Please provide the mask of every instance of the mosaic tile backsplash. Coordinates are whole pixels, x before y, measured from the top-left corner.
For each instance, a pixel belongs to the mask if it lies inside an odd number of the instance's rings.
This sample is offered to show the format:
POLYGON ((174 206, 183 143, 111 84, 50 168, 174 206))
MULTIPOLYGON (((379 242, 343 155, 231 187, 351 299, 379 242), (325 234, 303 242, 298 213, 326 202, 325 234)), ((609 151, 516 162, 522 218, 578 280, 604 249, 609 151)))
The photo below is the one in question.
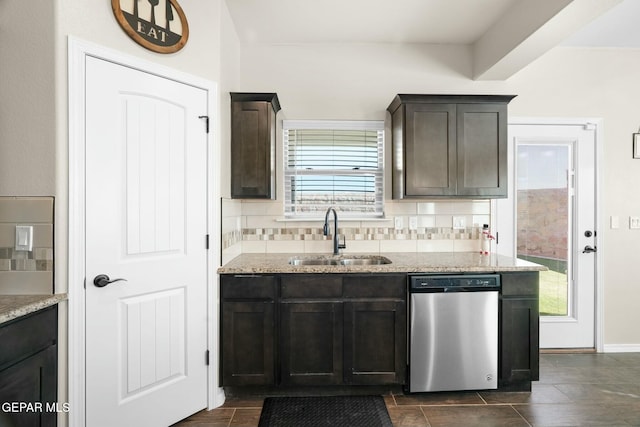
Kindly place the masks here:
MULTIPOLYGON (((346 239, 346 252, 440 252, 455 251, 464 252, 480 250, 480 236, 482 224, 490 223, 490 201, 399 202, 389 201, 385 204, 386 218, 377 220, 350 220, 340 219, 338 231, 341 239, 346 239), (463 219, 465 227, 454 227, 454 221, 463 219), (404 226, 396 228, 394 219, 399 217, 404 226), (409 229, 410 218, 417 222, 417 228, 409 229)), ((223 223, 222 230, 222 242, 223 264, 240 253, 281 252, 301 253, 326 252, 332 249, 331 236, 324 236, 322 230, 322 220, 288 220, 282 217, 282 205, 277 202, 244 201, 223 199, 222 204, 223 223)))
POLYGON ((13 248, 0 248, 0 271, 53 271, 53 248, 35 248, 31 251, 17 251, 13 248))
POLYGON ((53 294, 54 247, 53 242, 53 232, 54 202, 53 197, 0 197, 0 294, 53 294), (31 251, 15 250, 15 229, 19 224, 33 227, 33 246, 31 251))
MULTIPOLYGON (((408 240, 447 239, 452 240, 479 239, 479 227, 461 229, 443 228, 419 228, 415 230, 403 229, 398 230, 390 227, 366 227, 362 228, 344 227, 339 227, 338 234, 348 240, 408 240)), ((243 228, 241 235, 243 241, 274 240, 284 241, 289 240, 331 240, 332 236, 324 236, 321 226, 317 229, 305 227, 301 228, 243 228)), ((238 239, 237 230, 233 235, 233 239, 238 239)))

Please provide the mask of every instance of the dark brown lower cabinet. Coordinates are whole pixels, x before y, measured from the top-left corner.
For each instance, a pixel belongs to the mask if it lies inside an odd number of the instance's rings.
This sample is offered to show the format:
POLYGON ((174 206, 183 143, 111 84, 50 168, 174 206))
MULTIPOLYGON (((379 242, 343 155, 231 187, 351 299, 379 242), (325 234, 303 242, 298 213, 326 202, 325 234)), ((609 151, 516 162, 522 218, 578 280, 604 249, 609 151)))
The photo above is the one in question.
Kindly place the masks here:
POLYGON ((223 354, 222 361, 222 385, 232 386, 255 385, 274 385, 274 301, 261 301, 259 302, 224 302, 222 309, 223 324, 222 337, 223 354))
POLYGON ((222 301, 221 306, 221 386, 253 386, 262 385, 266 386, 275 384, 275 290, 276 279, 272 276, 221 276, 222 301))
POLYGON ((405 383, 406 363, 406 305, 405 301, 386 300, 388 301, 358 301, 345 303, 344 336, 345 347, 344 352, 345 367, 344 378, 346 384, 378 385, 389 384, 401 384, 405 383))
POLYGON ((329 275, 281 275, 281 290, 279 307, 281 312, 280 341, 281 383, 285 385, 376 385, 401 384, 405 383, 406 358, 406 275, 380 275, 333 274, 329 275))
POLYGON ((281 381, 282 385, 337 385, 343 383, 343 302, 308 302, 284 302, 280 303, 281 317, 281 343, 280 347, 281 381))
POLYGON ((53 306, 0 325, 0 402, 6 405, 21 404, 32 405, 14 411, 11 406, 0 411, 0 426, 41 427, 51 427, 57 425, 57 412, 60 408, 57 403, 57 306, 53 306))
POLYGON ((406 274, 283 274, 275 276, 221 276, 222 295, 221 386, 263 385, 306 386, 405 384, 406 377, 406 274))
POLYGON ((500 354, 500 365, 499 388, 503 390, 526 391, 531 390, 531 381, 539 380, 539 319, 538 272, 502 274, 500 354))

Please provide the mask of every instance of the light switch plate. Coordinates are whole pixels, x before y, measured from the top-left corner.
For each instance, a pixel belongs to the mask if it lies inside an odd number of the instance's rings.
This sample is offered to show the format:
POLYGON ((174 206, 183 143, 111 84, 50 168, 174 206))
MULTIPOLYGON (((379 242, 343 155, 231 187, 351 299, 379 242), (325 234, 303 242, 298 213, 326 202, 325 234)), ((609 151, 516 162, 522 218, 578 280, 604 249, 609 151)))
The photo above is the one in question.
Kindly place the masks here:
POLYGON ((18 225, 15 229, 15 251, 32 251, 33 245, 33 226, 22 226, 18 225))
POLYGON ((619 217, 616 215, 612 215, 610 218, 610 228, 613 229, 618 229, 620 225, 619 222, 619 217))
POLYGON ((640 229, 640 217, 634 216, 630 216, 629 219, 629 228, 632 229, 640 229))

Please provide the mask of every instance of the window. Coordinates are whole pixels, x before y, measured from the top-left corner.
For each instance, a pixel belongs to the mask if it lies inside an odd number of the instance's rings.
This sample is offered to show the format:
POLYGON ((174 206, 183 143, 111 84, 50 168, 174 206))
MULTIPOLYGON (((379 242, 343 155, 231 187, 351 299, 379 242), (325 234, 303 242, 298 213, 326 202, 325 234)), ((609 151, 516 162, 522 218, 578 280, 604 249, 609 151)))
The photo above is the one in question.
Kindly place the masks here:
POLYGON ((380 121, 305 121, 283 120, 284 141, 285 217, 321 216, 329 207, 333 207, 340 213, 349 216, 367 217, 383 217, 383 166, 384 122, 380 121))

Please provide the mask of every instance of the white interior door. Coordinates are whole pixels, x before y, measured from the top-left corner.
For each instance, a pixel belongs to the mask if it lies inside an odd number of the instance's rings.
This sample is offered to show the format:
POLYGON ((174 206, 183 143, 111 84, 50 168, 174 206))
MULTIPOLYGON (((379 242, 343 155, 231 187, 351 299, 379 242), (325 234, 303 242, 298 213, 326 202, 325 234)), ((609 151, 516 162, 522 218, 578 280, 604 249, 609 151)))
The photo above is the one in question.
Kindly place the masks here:
POLYGON ((204 124, 197 116, 207 114, 207 94, 204 90, 92 57, 87 57, 86 68, 86 426, 167 426, 207 406, 207 369, 205 359, 207 344, 207 254, 205 242, 207 231, 207 138, 204 124), (107 275, 114 282, 101 288, 93 284, 100 275, 107 275))
POLYGON ((540 348, 595 348, 595 311, 596 221, 595 126, 556 124, 518 124, 509 126, 510 174, 512 185, 509 198, 498 201, 495 225, 499 238, 498 253, 517 257, 546 265, 550 271, 540 273, 540 348))

